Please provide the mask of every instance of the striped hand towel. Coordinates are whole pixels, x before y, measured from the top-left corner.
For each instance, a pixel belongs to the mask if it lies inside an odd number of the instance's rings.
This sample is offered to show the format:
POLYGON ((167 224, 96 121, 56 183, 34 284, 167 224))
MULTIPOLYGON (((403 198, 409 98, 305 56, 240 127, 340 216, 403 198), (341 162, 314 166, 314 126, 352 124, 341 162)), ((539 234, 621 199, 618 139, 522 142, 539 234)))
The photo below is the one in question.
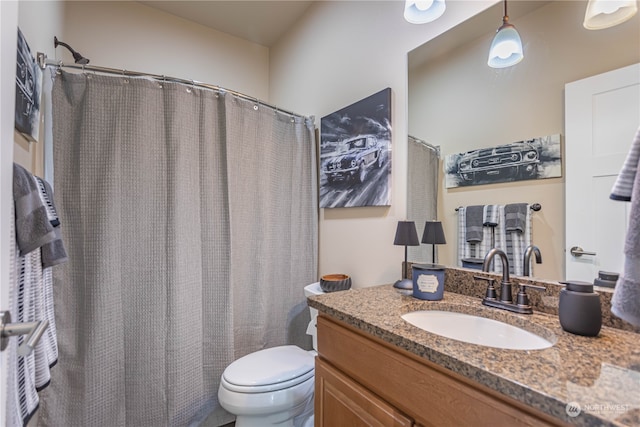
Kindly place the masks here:
POLYGON ((625 201, 631 201, 631 197, 635 179, 640 161, 640 128, 638 128, 634 139, 621 171, 618 176, 611 192, 610 197, 612 200, 625 201))

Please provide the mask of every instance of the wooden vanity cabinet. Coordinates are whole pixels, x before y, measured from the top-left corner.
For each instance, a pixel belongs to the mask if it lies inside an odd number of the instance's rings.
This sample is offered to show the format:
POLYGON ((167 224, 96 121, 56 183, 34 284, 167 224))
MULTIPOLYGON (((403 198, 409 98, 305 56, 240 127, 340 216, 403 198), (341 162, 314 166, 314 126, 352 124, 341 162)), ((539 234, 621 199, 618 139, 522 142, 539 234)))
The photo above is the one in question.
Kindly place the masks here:
POLYGON ((412 420, 384 401, 321 359, 316 359, 316 374, 315 426, 343 426, 347 427, 384 426, 399 426, 410 427, 414 425, 412 420))
POLYGON ((322 315, 318 319, 318 354, 315 375, 315 427, 400 426, 509 426, 559 426, 566 425, 563 421, 552 417, 461 376, 345 324, 322 315))

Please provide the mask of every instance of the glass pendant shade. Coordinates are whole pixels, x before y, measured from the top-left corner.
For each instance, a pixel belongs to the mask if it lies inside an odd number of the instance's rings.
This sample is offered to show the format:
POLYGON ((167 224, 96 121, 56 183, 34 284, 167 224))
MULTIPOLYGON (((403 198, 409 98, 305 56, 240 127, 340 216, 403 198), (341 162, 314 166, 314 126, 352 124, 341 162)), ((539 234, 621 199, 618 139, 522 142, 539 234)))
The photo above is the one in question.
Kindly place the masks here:
POLYGON ((488 65, 493 68, 503 68, 515 65, 521 61, 524 57, 522 43, 521 39, 517 31, 513 25, 507 23, 507 17, 505 17, 504 23, 498 30, 491 44, 488 60, 488 65))
POLYGON ((421 24, 431 22, 442 16, 446 8, 445 0, 406 0, 404 14, 405 20, 414 24, 421 24))
POLYGON ((589 0, 587 6, 583 25, 586 29, 593 30, 597 30, 611 27, 622 23, 628 20, 636 14, 638 9, 636 0, 589 0))

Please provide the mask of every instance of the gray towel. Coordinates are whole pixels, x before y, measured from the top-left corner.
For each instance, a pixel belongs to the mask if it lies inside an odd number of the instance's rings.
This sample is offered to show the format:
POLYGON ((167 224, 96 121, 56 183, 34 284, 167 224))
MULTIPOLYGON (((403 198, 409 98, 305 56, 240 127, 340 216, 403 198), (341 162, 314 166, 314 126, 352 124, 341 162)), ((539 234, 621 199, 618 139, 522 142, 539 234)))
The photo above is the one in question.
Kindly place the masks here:
POLYGON ((34 177, 38 186, 40 197, 47 211, 48 218, 51 224, 54 228, 55 240, 44 244, 41 248, 42 266, 44 268, 51 267, 66 262, 68 258, 61 236, 60 227, 60 222, 55 207, 52 189, 48 182, 38 177, 34 177))
POLYGON ((515 204, 507 204, 505 207, 505 228, 507 232, 517 232, 522 233, 525 231, 526 227, 527 209, 529 208, 527 203, 519 203, 515 204))
POLYGON ((484 205, 474 205, 466 208, 466 227, 465 234, 467 242, 478 243, 482 241, 483 237, 483 219, 484 205))
POLYGON ((16 240, 21 256, 23 256, 47 243, 54 241, 56 237, 53 227, 48 217, 46 208, 41 201, 38 188, 32 174, 22 167, 14 163, 13 176, 13 192, 15 207, 16 240))
MULTIPOLYGON (((625 255, 624 270, 614 290, 611 310, 614 315, 636 326, 640 326, 640 173, 635 173, 630 190, 631 207, 624 251, 625 255)), ((637 170, 640 166, 640 156, 637 156, 635 165, 625 163, 623 170, 630 168, 637 170)), ((636 140, 631 150, 637 150, 634 147, 640 146, 639 137, 640 136, 636 135, 636 140)))
POLYGON ((623 167, 616 180, 612 189, 610 196, 611 200, 627 201, 631 201, 632 192, 640 161, 640 128, 639 128, 632 143, 631 148, 625 160, 623 167))
POLYGON ((499 223, 499 205, 486 205, 484 213, 484 220, 483 225, 490 227, 496 227, 499 223))

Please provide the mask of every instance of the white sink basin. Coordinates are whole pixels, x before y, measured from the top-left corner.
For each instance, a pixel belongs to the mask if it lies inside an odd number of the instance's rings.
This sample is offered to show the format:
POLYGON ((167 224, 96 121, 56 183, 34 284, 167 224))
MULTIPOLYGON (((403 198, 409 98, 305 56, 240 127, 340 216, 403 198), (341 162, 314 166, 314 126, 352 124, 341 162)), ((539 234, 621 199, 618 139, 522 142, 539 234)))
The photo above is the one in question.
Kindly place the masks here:
POLYGON ((550 348, 554 343, 540 336, 515 326, 491 319, 457 312, 445 311, 426 310, 410 312, 401 316, 407 322, 423 330, 452 339, 469 343, 491 347, 516 350, 532 350, 550 348))

